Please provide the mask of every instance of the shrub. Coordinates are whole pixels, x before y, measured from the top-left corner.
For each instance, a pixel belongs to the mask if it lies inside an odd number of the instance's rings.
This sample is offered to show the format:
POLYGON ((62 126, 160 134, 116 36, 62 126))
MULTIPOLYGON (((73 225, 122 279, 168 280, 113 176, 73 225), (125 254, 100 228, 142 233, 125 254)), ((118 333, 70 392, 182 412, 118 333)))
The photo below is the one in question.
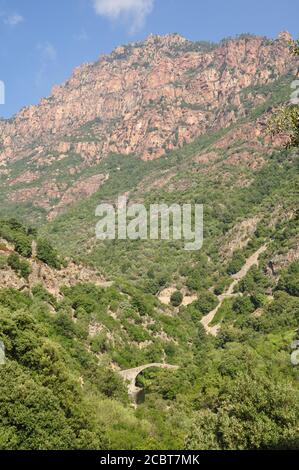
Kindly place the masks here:
POLYGON ((239 252, 235 252, 231 261, 228 266, 227 271, 228 274, 232 275, 238 273, 241 269, 245 263, 246 261, 245 257, 239 252))
POLYGON ((204 315, 208 314, 211 311, 218 305, 218 299, 215 295, 208 291, 203 291, 199 294, 199 298, 193 305, 204 315))
POLYGON ((250 270, 247 274, 244 279, 240 280, 239 287, 240 292, 245 293, 245 292, 250 294, 255 295, 257 291, 261 292, 265 292, 266 288, 271 287, 271 280, 260 271, 258 267, 254 266, 250 270))
POLYGON ((97 354, 98 353, 103 353, 107 351, 107 342, 106 335, 104 334, 99 334, 92 338, 90 343, 91 351, 97 354))
POLYGON ((229 277, 225 277, 225 278, 220 279, 218 283, 215 285, 214 289, 214 293, 215 295, 219 295, 223 294, 226 289, 231 282, 231 280, 229 277))
POLYGON ((170 298, 171 304, 175 307, 177 307, 181 305, 183 300, 183 294, 179 291, 175 291, 171 296, 171 300, 170 298))
POLYGON ((3 255, 0 255, 0 269, 4 268, 7 264, 7 257, 3 255))
POLYGON ((264 307, 268 304, 268 300, 267 296, 261 293, 257 293, 257 294, 251 296, 251 301, 255 308, 260 308, 264 307))
POLYGON ((158 281, 151 279, 147 281, 144 288, 145 292, 150 294, 155 295, 159 292, 160 288, 158 281))
POLYGON ((42 284, 37 284, 39 285, 35 285, 32 289, 32 292, 33 296, 45 302, 46 302, 54 307, 57 307, 57 302, 54 296, 49 292, 47 290, 42 284))
POLYGON ((75 334, 75 327, 74 323, 70 317, 67 313, 58 313, 54 321, 55 328, 58 334, 68 338, 72 338, 75 334))
POLYGON ((39 239, 37 243, 37 258, 41 261, 45 263, 49 266, 55 269, 59 269, 61 268, 61 264, 59 260, 58 255, 57 253, 47 239, 39 239))
POLYGON ((254 305, 249 297, 238 297, 233 301, 233 305, 232 307, 234 312, 238 314, 246 314, 246 315, 251 313, 255 310, 255 306, 254 305))
POLYGON ((278 289, 281 290, 285 291, 291 295, 294 296, 299 296, 299 262, 294 262, 289 266, 288 270, 283 272, 279 282, 278 285, 278 289))
POLYGON ((31 272, 31 268, 29 263, 25 260, 21 260, 19 256, 15 253, 11 253, 13 254, 10 254, 7 260, 7 263, 17 274, 27 280, 31 272))
POLYGON ((152 307, 148 301, 148 299, 144 296, 138 293, 136 293, 132 298, 132 306, 137 309, 140 315, 142 316, 146 315, 150 315, 152 311, 152 307))
POLYGON ((22 256, 28 258, 30 258, 32 254, 32 240, 27 236, 23 234, 18 234, 15 238, 14 243, 15 241, 15 250, 22 256))
POLYGON ((25 227, 17 221, 13 219, 9 220, 5 220, 1 221, 0 228, 0 236, 9 242, 15 244, 15 249, 21 256, 29 258, 32 253, 32 239, 31 235, 25 227))

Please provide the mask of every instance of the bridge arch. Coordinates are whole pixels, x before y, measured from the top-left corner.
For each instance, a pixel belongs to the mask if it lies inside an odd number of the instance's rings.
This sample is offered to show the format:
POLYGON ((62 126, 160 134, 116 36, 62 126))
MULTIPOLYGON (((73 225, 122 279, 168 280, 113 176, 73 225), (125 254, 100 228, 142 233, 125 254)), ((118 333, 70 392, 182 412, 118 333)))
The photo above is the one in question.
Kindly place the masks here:
POLYGON ((143 390, 136 386, 136 380, 139 374, 145 370, 151 368, 161 368, 171 370, 175 370, 179 369, 179 366, 162 363, 151 363, 134 368, 121 371, 119 373, 127 384, 129 397, 136 405, 138 394, 143 390))

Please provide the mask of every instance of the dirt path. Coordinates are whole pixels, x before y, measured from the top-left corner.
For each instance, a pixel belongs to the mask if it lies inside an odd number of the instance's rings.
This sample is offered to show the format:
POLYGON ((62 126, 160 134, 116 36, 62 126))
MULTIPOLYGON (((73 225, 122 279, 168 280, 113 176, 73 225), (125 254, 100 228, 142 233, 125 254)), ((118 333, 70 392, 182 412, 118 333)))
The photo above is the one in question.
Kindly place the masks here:
POLYGON ((201 320, 201 323, 204 327, 206 332, 216 337, 220 329, 220 324, 212 326, 209 325, 213 320, 218 311, 222 305, 225 299, 234 297, 238 295, 233 293, 236 286, 246 275, 251 268, 258 265, 260 255, 266 251, 268 244, 265 244, 251 256, 247 260, 241 270, 236 274, 232 276, 233 281, 226 292, 218 297, 219 303, 215 309, 213 310, 201 320))

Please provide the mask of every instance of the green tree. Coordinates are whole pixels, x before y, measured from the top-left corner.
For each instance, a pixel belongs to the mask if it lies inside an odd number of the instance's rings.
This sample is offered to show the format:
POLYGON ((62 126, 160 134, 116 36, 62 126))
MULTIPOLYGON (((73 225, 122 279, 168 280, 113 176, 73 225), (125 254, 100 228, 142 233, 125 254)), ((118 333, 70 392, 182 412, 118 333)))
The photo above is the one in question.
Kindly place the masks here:
POLYGON ((236 298, 233 302, 233 306, 232 306, 234 313, 248 315, 254 311, 255 307, 251 301, 250 297, 241 297, 241 296, 236 298))
POLYGON ((279 109, 276 113, 271 119, 269 125, 269 130, 272 135, 283 134, 289 135, 289 140, 286 147, 299 147, 299 109, 297 105, 293 106, 283 107, 279 109))
POLYGON ((22 256, 28 258, 30 258, 32 254, 32 240, 26 235, 21 233, 21 234, 16 235, 14 242, 15 244, 15 250, 22 256))
MULTIPOLYGON (((269 122, 269 130, 272 135, 281 134, 285 134, 289 135, 289 140, 286 147, 299 147, 299 105, 292 105, 290 106, 285 106, 279 109, 269 122)), ((291 43, 290 47, 290 51, 292 55, 299 56, 299 38, 291 43)))
POLYGON ((39 239, 37 242, 37 258, 51 267, 55 269, 60 269, 61 267, 61 263, 58 257, 58 255, 56 251, 52 246, 48 240, 44 239, 39 239))
POLYGON ((283 271, 278 284, 277 289, 285 291, 290 294, 290 295, 299 297, 299 261, 292 263, 287 270, 283 271))
POLYGON ((183 294, 179 291, 175 291, 171 296, 171 300, 170 298, 171 304, 175 307, 177 307, 181 305, 183 300, 183 294))
POLYGON ((291 383, 274 381, 256 374, 252 376, 240 374, 235 381, 229 382, 216 399, 212 400, 206 400, 206 408, 197 412, 193 417, 193 423, 187 436, 185 445, 185 449, 208 450, 215 449, 232 450, 289 448, 294 449, 298 448, 299 442, 297 431, 297 424, 299 409, 299 392, 291 383))
POLYGON ((231 275, 235 274, 239 272, 243 266, 245 264, 246 260, 243 254, 238 251, 236 252, 235 252, 231 261, 228 266, 227 271, 227 273, 231 275))
POLYGON ((25 260, 21 260, 19 256, 15 253, 11 253, 8 258, 7 261, 8 266, 10 266, 17 274, 27 280, 31 272, 31 267, 29 263, 25 260))
POLYGON ((219 302, 217 297, 212 293, 208 291, 202 291, 199 293, 199 297, 197 301, 192 304, 201 314, 206 315, 216 307, 218 303, 219 302))

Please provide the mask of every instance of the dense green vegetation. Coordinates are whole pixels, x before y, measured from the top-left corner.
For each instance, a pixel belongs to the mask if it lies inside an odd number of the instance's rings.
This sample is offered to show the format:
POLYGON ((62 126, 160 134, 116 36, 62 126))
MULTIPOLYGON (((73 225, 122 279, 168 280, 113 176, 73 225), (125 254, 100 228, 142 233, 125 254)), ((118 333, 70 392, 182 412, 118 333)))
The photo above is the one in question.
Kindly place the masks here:
MULTIPOLYGON (((233 213, 217 211, 217 190, 212 179, 205 179, 205 193, 214 194, 213 211, 207 206, 206 245, 200 253, 188 254, 175 243, 170 246, 135 242, 126 246, 117 242, 99 253, 97 246, 91 258, 82 252, 80 258, 111 274, 115 281, 112 287, 105 288, 80 283, 72 287, 61 287, 61 298, 53 297, 41 283, 32 287, 30 295, 10 289, 0 290, 0 338, 6 346, 7 363, 0 368, 1 394, 0 448, 41 448, 200 449, 297 448, 298 398, 298 370, 290 364, 291 343, 297 334, 299 312, 298 279, 298 262, 285 261, 273 272, 269 267, 276 256, 288 260, 288 254, 298 246, 298 220, 294 188, 297 183, 297 157, 288 150, 274 155, 261 170, 255 173, 251 189, 234 187, 228 190, 226 201, 233 213), (237 296, 224 302, 213 323, 221 323, 221 330, 217 338, 205 335, 200 319, 217 305, 216 295, 223 293, 231 281, 231 274, 239 270, 243 261, 266 241, 271 242, 258 267, 253 267, 236 288, 237 296), (138 376, 138 383, 144 387, 147 399, 135 411, 131 408, 124 383, 110 368, 111 363, 122 369, 162 360, 181 366, 177 372, 149 370, 138 376), (247 247, 235 250, 231 258, 223 258, 219 248, 232 227, 246 215, 257 214, 261 217, 255 232, 247 247), (161 305, 157 298, 158 292, 174 282, 177 289, 169 307, 161 305), (198 300, 186 307, 181 306, 181 289, 184 285, 198 294, 198 300), (280 205, 276 218, 272 223, 275 205, 278 200, 280 205), (135 264, 131 263, 132 252, 135 257, 135 264), (143 267, 139 272, 138 257, 143 267), (170 254, 162 258, 161 252, 170 254)), ((12 259, 30 263, 29 253, 18 248, 20 232, 28 246, 38 237, 38 257, 55 269, 60 257, 44 237, 13 222, 3 221, 1 236, 18 251, 8 252, 2 245, 0 269, 5 269, 12 259)), ((49 233, 61 235, 61 219, 49 225, 49 233)), ((202 199, 201 178, 197 176, 197 185, 191 191, 202 199)), ((187 189, 181 200, 187 200, 191 192, 187 189)), ((75 221, 76 211, 69 216, 75 221)))
POLYGON ((53 268, 58 269, 61 267, 61 262, 55 249, 54 249, 49 241, 45 239, 38 239, 37 244, 37 258, 48 265, 53 268))
POLYGON ((21 260, 17 253, 12 253, 8 256, 7 261, 7 263, 19 276, 24 278, 27 279, 31 271, 29 263, 25 260, 21 260))
MULTIPOLYGON (((266 305, 261 316, 256 317, 251 313, 256 310, 249 301, 234 299, 217 340, 206 337, 199 325, 188 353, 176 355, 176 345, 172 342, 164 346, 168 356, 167 360, 182 365, 178 371, 149 371, 139 378, 146 391, 146 401, 134 412, 130 408, 124 385, 119 377, 107 368, 109 353, 125 367, 135 362, 135 351, 131 350, 129 336, 124 350, 116 344, 112 345, 105 332, 101 331, 91 338, 87 331, 92 317, 109 326, 117 339, 116 323, 111 325, 106 307, 115 308, 120 296, 114 289, 106 291, 86 285, 63 289, 64 299, 58 302, 38 285, 33 291, 33 298, 13 290, 1 290, 0 295, 0 338, 6 344, 7 364, 0 368, 1 395, 1 420, 0 447, 4 449, 61 448, 165 448, 207 449, 212 448, 296 448, 298 444, 296 430, 298 415, 298 372, 290 363, 290 344, 298 327, 299 297, 287 292, 296 277, 297 264, 290 265, 274 295, 274 300, 266 305), (73 323, 70 308, 74 308, 77 321, 73 323), (124 364, 125 357, 132 359, 124 364), (51 312, 54 304, 56 315, 51 312)), ((180 312, 185 325, 196 330, 185 308, 180 312)), ((183 352, 186 347, 186 338, 178 337, 183 352)), ((150 356, 137 359, 142 362, 156 359, 150 356)), ((175 321, 169 333, 179 329, 175 321)), ((256 284, 261 284, 256 275, 256 284)), ((157 352, 156 361, 161 353, 157 352)))
MULTIPOLYGON (((289 135, 289 140, 286 147, 299 147, 299 119, 298 98, 298 94, 296 85, 291 97, 291 103, 286 106, 281 107, 278 112, 275 113, 270 123, 269 127, 272 134, 285 134, 289 135)), ((291 54, 295 56, 299 56, 299 40, 291 42, 290 47, 291 54)), ((297 83, 295 81, 295 86, 297 83)))
MULTIPOLYGON (((237 125, 203 137, 155 161, 145 162, 134 156, 111 155, 98 165, 88 169, 85 174, 109 173, 110 177, 92 198, 76 203, 52 222, 42 225, 44 214, 38 213, 38 230, 26 226, 14 219, 2 219, 0 225, 0 275, 13 270, 24 283, 22 290, 4 287, 0 289, 0 339, 6 347, 6 363, 0 367, 0 449, 299 449, 298 427, 299 411, 298 368, 290 363, 292 341, 298 337, 299 303, 299 222, 298 203, 299 167, 297 150, 289 148, 270 152, 268 147, 262 155, 244 141, 233 141, 229 147, 214 146, 241 124, 237 125), (205 208, 204 247, 198 252, 187 252, 180 241, 94 241, 95 209, 99 201, 114 202, 118 195, 129 191, 131 201, 143 201, 147 207, 154 202, 203 203, 205 208), (90 282, 69 283, 66 277, 58 296, 49 291, 42 277, 37 283, 29 283, 32 264, 44 265, 55 273, 66 264, 65 255, 90 266, 113 281, 111 286, 101 287, 90 282), (267 248, 260 260, 236 286, 232 297, 224 300, 211 325, 221 325, 217 337, 207 335, 200 320, 219 304, 218 296, 224 293, 249 256, 267 243, 267 248), (137 384, 145 389, 145 401, 135 410, 129 401, 126 385, 116 371, 162 361, 179 366, 179 370, 149 369, 138 376, 137 384), (253 159, 263 157, 263 164, 253 167, 242 161, 237 165, 228 164, 227 157, 245 152, 253 159), (254 225, 245 244, 238 236, 238 230, 244 220, 254 225), (159 302, 159 293, 167 287, 174 289, 168 306, 159 302), (217 158, 213 163, 197 163, 196 156, 214 151, 217 158), (184 307, 182 291, 198 297, 193 303, 184 307), (152 184, 170 175, 168 185, 152 184)), ((271 94, 268 86, 244 90, 244 101, 251 93, 270 97, 258 110, 248 102, 248 115, 240 124, 249 123, 269 106, 283 101, 289 77, 275 84, 271 94)), ((37 215, 31 207, 14 207, 14 215, 37 215)), ((193 46, 202 50, 213 48, 212 43, 193 46)), ((15 174, 24 170, 16 164, 15 174)))
POLYGON ((33 236, 37 232, 32 228, 27 228, 15 219, 10 219, 8 220, 0 220, 0 237, 3 238, 9 242, 14 244, 14 248, 17 253, 26 258, 30 257, 32 253, 32 244, 33 236))

